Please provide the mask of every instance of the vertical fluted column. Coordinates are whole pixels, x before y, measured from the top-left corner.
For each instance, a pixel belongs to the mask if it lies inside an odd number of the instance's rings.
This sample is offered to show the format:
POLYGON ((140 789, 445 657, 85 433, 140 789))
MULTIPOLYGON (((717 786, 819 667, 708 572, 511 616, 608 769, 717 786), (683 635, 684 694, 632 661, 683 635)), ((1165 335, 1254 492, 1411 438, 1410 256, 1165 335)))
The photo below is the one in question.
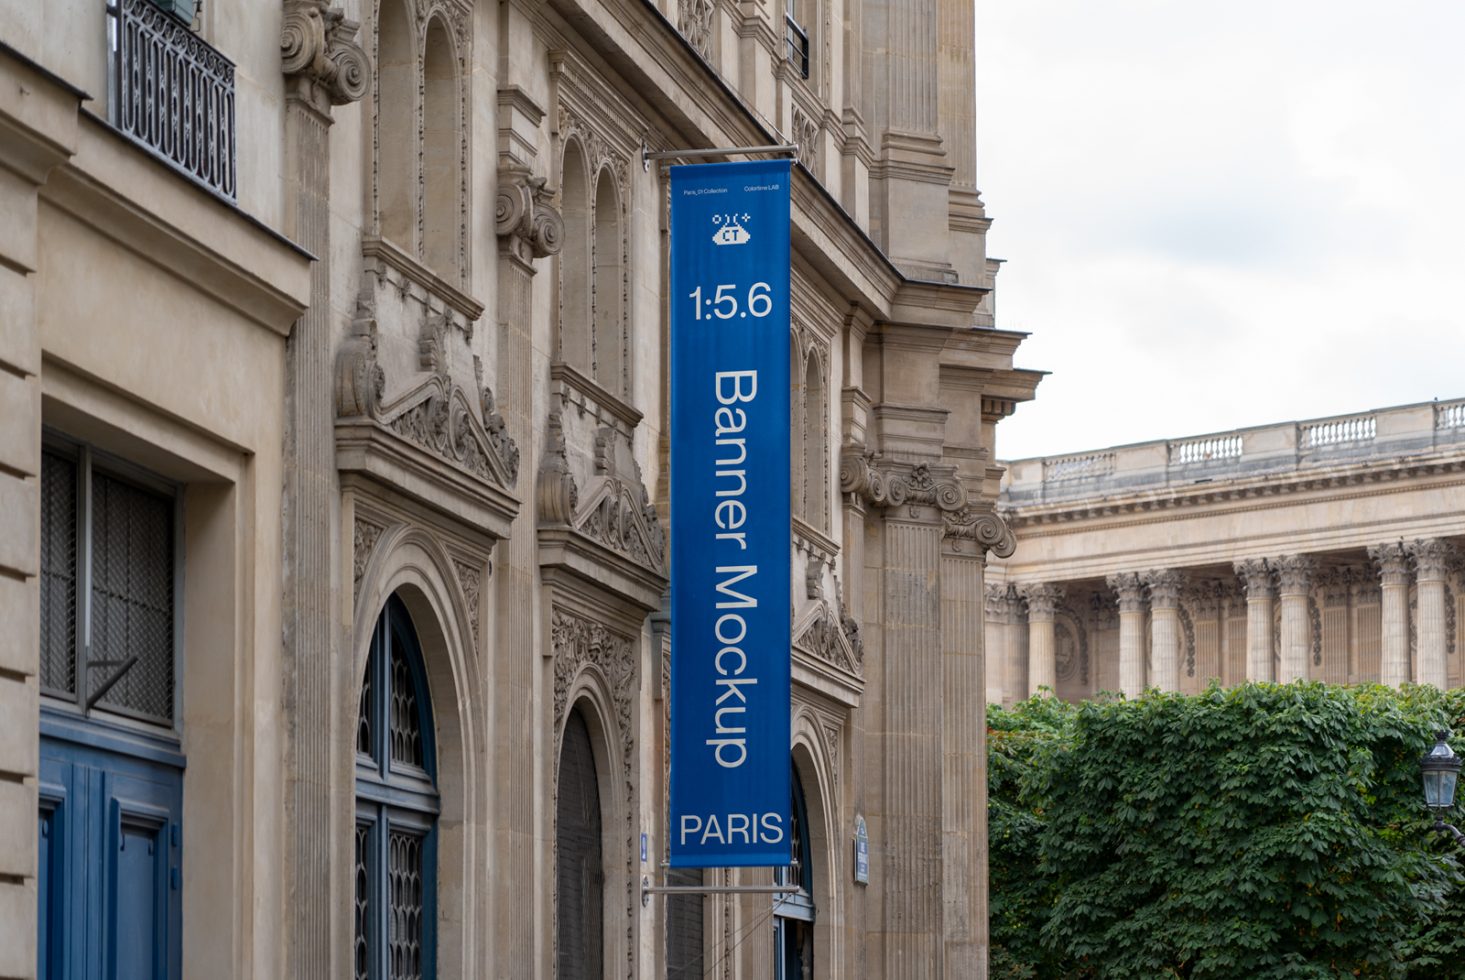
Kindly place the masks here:
POLYGON ((1455 550, 1451 544, 1439 539, 1415 540, 1406 547, 1416 571, 1417 591, 1417 650, 1415 683, 1430 684, 1441 689, 1447 687, 1447 646, 1446 573, 1455 550))
POLYGON ((361 99, 370 84, 369 61, 354 37, 358 25, 322 0, 286 0, 282 24, 281 54, 287 94, 285 118, 285 233, 317 258, 311 270, 309 307, 293 328, 287 344, 282 550, 283 711, 288 745, 284 825, 289 829, 287 878, 288 922, 287 970, 295 980, 342 975, 348 969, 335 954, 346 949, 350 918, 335 910, 332 894, 349 894, 351 848, 342 844, 353 816, 333 793, 333 707, 356 700, 342 695, 351 658, 336 657, 339 609, 332 586, 337 495, 334 444, 333 374, 335 337, 331 303, 330 134, 332 107, 361 99))
POLYGON ((886 975, 916 978, 940 977, 943 952, 942 803, 943 652, 940 575, 941 525, 894 519, 895 510, 887 512, 884 537, 884 594, 886 617, 882 686, 884 691, 886 800, 881 832, 886 842, 881 849, 886 877, 884 898, 886 975))
POLYGON ((942 701, 942 879, 945 976, 976 977, 985 970, 985 928, 987 919, 985 731, 986 727, 986 680, 984 666, 984 558, 981 550, 962 546, 961 539, 947 538, 941 559, 942 701))
POLYGON ((1381 591, 1381 683, 1396 687, 1411 680, 1408 628, 1408 594, 1409 576, 1408 553, 1402 543, 1390 543, 1369 548, 1369 555, 1379 568, 1381 591))
POLYGON ((1269 682, 1275 680, 1274 669, 1273 629, 1275 590, 1273 571, 1265 559, 1258 558, 1235 562, 1234 570, 1244 583, 1247 605, 1247 645, 1246 680, 1269 682))
POLYGON ((1144 574, 1144 582, 1149 590, 1151 605, 1151 648, 1150 685, 1168 693, 1179 690, 1180 626, 1179 619, 1179 597, 1185 581, 1184 574, 1176 570, 1155 570, 1144 574))
POLYGON ((1316 562, 1310 555, 1291 555, 1277 558, 1271 563, 1276 571, 1280 604, 1280 651, 1278 679, 1282 683, 1307 679, 1313 646, 1313 632, 1310 620, 1309 601, 1316 562))
POLYGON ((1028 604, 1029 640, 1028 694, 1033 696, 1046 687, 1052 693, 1057 693, 1056 660, 1055 615, 1057 604, 1063 599, 1064 591, 1061 586, 1048 583, 1036 583, 1020 587, 1019 592, 1028 604))
POLYGON ((1108 576, 1107 583, 1118 597, 1120 630, 1119 651, 1119 683, 1121 692, 1128 698, 1138 697, 1146 687, 1144 625, 1146 606, 1145 585, 1138 573, 1130 572, 1108 576))

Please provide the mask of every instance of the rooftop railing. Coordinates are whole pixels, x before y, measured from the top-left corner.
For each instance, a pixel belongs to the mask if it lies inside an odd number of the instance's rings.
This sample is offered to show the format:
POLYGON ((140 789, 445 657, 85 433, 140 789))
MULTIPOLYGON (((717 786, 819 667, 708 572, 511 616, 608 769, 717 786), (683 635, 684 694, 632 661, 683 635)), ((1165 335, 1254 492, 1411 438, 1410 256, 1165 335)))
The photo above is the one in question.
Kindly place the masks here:
POLYGON ((1465 398, 1443 403, 1424 403, 1360 413, 1130 445, 1088 452, 1007 462, 1003 498, 1012 505, 1093 498, 1296 470, 1351 464, 1465 446, 1465 398))
POLYGON ((108 7, 110 54, 112 75, 111 122, 120 131, 199 183, 232 201, 236 198, 235 65, 191 31, 187 25, 149 0, 118 0, 108 7))

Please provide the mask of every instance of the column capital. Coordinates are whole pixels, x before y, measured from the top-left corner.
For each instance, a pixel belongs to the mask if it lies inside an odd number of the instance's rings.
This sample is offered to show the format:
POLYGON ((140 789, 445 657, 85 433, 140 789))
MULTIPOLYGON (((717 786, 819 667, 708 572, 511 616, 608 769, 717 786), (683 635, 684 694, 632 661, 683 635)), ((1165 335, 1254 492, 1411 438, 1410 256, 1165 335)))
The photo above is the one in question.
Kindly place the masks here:
POLYGON ((1272 567, 1264 557, 1235 561, 1233 568, 1237 576, 1242 580, 1248 599, 1273 599, 1276 593, 1272 567))
POLYGON ((971 550, 984 560, 989 551, 1002 558, 1010 557, 1014 553, 1016 545, 1015 537, 1011 529, 992 509, 964 506, 959 511, 943 513, 944 525, 944 537, 948 545, 954 552, 961 553, 967 542, 971 542, 971 550))
POLYGON ((1408 585, 1409 553, 1401 541, 1368 547, 1368 554, 1378 567, 1381 585, 1386 587, 1408 585))
POLYGON ((498 169, 498 188, 495 207, 495 230, 508 254, 532 270, 532 260, 559 253, 564 241, 564 223, 561 215, 549 202, 545 178, 534 175, 527 165, 505 160, 498 169))
POLYGON ((1126 613, 1144 613, 1146 599, 1145 584, 1138 572, 1123 572, 1106 577, 1106 585, 1117 594, 1120 611, 1126 613))
POLYGON ((355 38, 360 24, 347 18, 343 9, 331 6, 324 0, 285 0, 281 39, 282 71, 292 83, 288 89, 290 98, 303 102, 330 122, 330 107, 357 101, 365 95, 371 80, 371 65, 365 51, 355 38))
POLYGON ((1029 583, 1017 587, 1018 594, 1028 603, 1029 622, 1035 619, 1042 620, 1050 620, 1054 617, 1057 606, 1065 596, 1064 586, 1052 583, 1029 583))
POLYGON ((1317 561, 1313 556, 1298 554, 1278 557, 1270 562, 1276 573, 1279 591, 1283 595, 1305 595, 1309 593, 1317 566, 1317 561))
MULTIPOLYGON (((919 462, 912 464, 884 460, 880 455, 858 446, 848 446, 841 453, 839 474, 841 492, 871 506, 892 509, 907 506, 911 517, 917 517, 921 506, 932 506, 947 517, 947 526, 960 520, 980 520, 981 511, 970 507, 967 492, 956 477, 954 468, 919 462)), ((1000 557, 1001 531, 1012 532, 992 513, 985 529, 988 536, 995 534, 999 540, 985 546, 996 550, 1000 557)))
POLYGON ((1156 609, 1169 609, 1178 608, 1180 593, 1186 583, 1186 576, 1182 571, 1171 569, 1149 570, 1142 575, 1144 583, 1148 588, 1152 604, 1156 609))
POLYGON ((1404 546, 1421 582, 1443 580, 1456 552, 1454 545, 1446 540, 1437 539, 1418 539, 1404 546))
POLYGON ((1006 583, 987 583, 984 589, 986 617, 992 622, 1009 623, 1015 621, 1016 607, 1019 600, 1014 589, 1006 583))

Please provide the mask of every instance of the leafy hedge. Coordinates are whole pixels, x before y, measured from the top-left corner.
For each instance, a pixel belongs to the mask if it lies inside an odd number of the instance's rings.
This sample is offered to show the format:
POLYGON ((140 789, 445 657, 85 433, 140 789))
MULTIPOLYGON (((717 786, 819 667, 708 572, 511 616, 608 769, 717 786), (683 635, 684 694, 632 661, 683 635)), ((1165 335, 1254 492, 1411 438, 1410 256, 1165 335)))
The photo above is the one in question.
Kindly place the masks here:
POLYGON ((1108 697, 1074 706, 1044 696, 988 714, 992 978, 1287 978, 1338 977, 1465 978, 1465 893, 1457 847, 1434 834, 1422 800, 1418 761, 1440 726, 1465 731, 1465 691, 1295 684, 1250 684, 1189 697, 1152 692, 1134 701, 1108 697))

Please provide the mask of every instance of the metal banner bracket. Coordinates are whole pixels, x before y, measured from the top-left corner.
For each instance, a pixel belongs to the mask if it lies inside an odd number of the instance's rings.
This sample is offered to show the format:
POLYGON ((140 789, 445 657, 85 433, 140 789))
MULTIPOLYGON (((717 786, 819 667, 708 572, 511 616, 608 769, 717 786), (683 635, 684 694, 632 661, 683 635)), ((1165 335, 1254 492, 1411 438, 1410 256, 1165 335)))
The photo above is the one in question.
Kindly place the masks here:
POLYGON ((641 151, 644 172, 648 172, 651 161, 682 159, 690 157, 726 157, 760 153, 792 156, 798 157, 798 146, 794 144, 784 144, 744 147, 690 148, 652 152, 643 139, 641 151))

